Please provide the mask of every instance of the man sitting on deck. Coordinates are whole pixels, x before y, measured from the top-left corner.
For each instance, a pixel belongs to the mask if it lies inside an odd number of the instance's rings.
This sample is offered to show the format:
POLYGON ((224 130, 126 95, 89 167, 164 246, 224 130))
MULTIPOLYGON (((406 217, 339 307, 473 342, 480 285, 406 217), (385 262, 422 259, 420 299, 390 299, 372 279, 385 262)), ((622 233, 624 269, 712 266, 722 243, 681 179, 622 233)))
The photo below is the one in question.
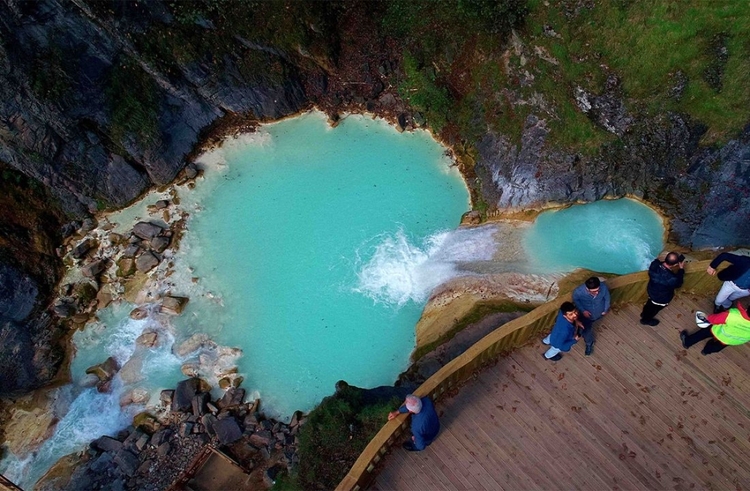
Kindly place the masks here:
POLYGON ((706 316, 706 321, 711 324, 709 327, 703 328, 692 334, 688 334, 688 330, 681 330, 680 337, 683 348, 687 349, 702 340, 710 338, 701 351, 702 356, 718 352, 730 345, 740 345, 750 341, 750 315, 741 303, 737 301, 737 306, 726 311, 706 316))
POLYGON ((578 319, 578 313, 575 305, 571 302, 563 302, 557 316, 556 321, 550 334, 541 341, 550 347, 543 355, 545 359, 552 361, 557 361, 562 358, 561 351, 568 352, 580 337, 577 333, 577 328, 583 328, 582 324, 578 319))
POLYGON ((388 413, 388 420, 392 420, 400 414, 411 413, 411 424, 412 440, 404 443, 403 446, 406 450, 413 451, 419 451, 423 450, 434 440, 438 433, 440 428, 439 419, 433 404, 429 397, 424 397, 420 398, 412 394, 406 396, 404 404, 401 405, 398 410, 388 413))

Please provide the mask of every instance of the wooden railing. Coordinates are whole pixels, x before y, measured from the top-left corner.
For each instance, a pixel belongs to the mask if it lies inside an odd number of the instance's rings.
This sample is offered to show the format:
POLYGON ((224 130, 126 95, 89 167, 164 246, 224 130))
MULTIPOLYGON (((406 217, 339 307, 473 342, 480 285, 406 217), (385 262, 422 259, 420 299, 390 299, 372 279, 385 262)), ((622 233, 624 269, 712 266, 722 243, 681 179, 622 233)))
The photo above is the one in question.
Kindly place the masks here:
MULTIPOLYGON (((435 401, 470 377, 473 373, 499 356, 523 345, 532 339, 540 339, 552 326, 561 303, 572 298, 570 292, 544 304, 527 314, 501 326, 483 338, 458 357, 452 360, 415 390, 415 394, 421 397, 429 395, 435 401)), ((401 415, 384 425, 364 450, 348 473, 337 487, 337 491, 359 491, 366 488, 374 478, 377 465, 393 445, 401 442, 401 436, 407 428, 407 415, 401 415)), ((643 271, 606 280, 614 307, 623 304, 646 301, 647 272, 643 271)), ((705 273, 710 261, 687 263, 684 283, 680 291, 713 296, 718 290, 720 283, 717 278, 705 273)))

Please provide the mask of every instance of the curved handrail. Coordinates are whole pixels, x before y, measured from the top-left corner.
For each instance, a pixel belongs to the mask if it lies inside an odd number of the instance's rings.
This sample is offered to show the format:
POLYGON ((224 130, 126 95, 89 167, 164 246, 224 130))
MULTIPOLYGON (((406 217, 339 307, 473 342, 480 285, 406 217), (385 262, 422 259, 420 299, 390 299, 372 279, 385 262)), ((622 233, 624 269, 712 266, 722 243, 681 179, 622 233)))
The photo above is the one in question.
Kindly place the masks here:
MULTIPOLYGON (((564 301, 571 301, 570 292, 536 308, 530 312, 499 327, 473 345, 459 356, 448 363, 421 385, 414 393, 421 397, 429 395, 436 401, 450 389, 468 379, 475 371, 491 361, 501 353, 506 353, 547 331, 553 323, 560 305, 564 301)), ((366 447, 348 473, 338 485, 335 491, 361 491, 371 482, 375 475, 376 466, 398 438, 407 429, 407 415, 404 414, 386 423, 366 447)), ((645 300, 648 277, 646 270, 606 280, 613 306, 645 300)), ((685 268, 685 281, 680 291, 703 294, 714 293, 718 286, 718 279, 704 273, 710 261, 689 262, 685 268)))

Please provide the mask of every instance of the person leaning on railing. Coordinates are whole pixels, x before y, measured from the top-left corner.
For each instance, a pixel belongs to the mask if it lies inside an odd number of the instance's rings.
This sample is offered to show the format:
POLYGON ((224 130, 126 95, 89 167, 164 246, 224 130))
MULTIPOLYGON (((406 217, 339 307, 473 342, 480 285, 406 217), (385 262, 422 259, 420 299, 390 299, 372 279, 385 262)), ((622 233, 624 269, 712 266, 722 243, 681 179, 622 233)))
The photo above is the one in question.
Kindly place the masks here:
POLYGON ((650 265, 648 271, 649 280, 647 286, 648 301, 644 304, 641 314, 640 323, 654 327, 661 322, 654 317, 665 307, 669 304, 674 296, 676 289, 682 286, 684 278, 684 267, 685 257, 675 252, 669 252, 666 256, 664 261, 660 261, 657 257, 650 265))
POLYGON ((439 418, 430 397, 424 397, 420 398, 412 394, 408 394, 399 409, 388 414, 388 420, 392 420, 400 414, 411 413, 411 428, 412 436, 411 441, 403 442, 403 448, 410 451, 420 451, 425 449, 436 437, 440 428, 439 418))
POLYGON ((731 265, 718 273, 718 278, 723 281, 722 286, 714 301, 714 313, 720 313, 730 308, 733 301, 750 295, 750 257, 725 252, 718 255, 710 264, 706 270, 708 274, 712 276, 716 274, 716 268, 722 263, 727 261, 731 265))
MULTIPOLYGON (((705 339, 709 339, 700 353, 706 355, 719 352, 728 346, 740 345, 750 341, 750 317, 745 306, 737 301, 737 306, 726 311, 706 316, 704 321, 699 324, 702 328, 692 334, 688 334, 688 330, 681 330, 680 337, 683 348, 687 349, 705 339)), ((695 316, 699 319, 699 313, 695 316)))

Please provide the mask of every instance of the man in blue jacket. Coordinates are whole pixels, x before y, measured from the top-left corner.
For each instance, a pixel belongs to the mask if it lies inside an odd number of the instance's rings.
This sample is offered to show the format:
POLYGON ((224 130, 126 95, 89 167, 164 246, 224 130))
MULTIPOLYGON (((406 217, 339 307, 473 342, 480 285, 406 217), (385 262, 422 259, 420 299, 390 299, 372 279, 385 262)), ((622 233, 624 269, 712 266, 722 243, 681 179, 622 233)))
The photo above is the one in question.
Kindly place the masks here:
POLYGON ((401 405, 398 410, 388 413, 388 420, 395 418, 400 414, 411 413, 411 425, 412 439, 403 444, 403 448, 410 451, 419 451, 423 450, 434 440, 438 433, 440 428, 439 418, 430 397, 424 397, 420 398, 412 394, 406 396, 404 404, 401 405))
POLYGON ((649 280, 647 286, 648 299, 643 308, 641 314, 640 324, 648 325, 653 327, 659 324, 659 320, 654 318, 658 312, 668 305, 673 298, 676 289, 682 286, 684 277, 684 256, 674 252, 669 252, 666 256, 664 261, 661 261, 657 258, 650 264, 648 272, 649 280))
POLYGON ((731 265, 718 274, 719 279, 724 282, 715 300, 714 313, 720 313, 730 308, 734 300, 750 295, 750 257, 725 252, 720 254, 712 261, 707 269, 708 275, 716 275, 716 269, 723 262, 727 262, 731 265))
POLYGON ((554 325, 549 335, 544 338, 542 342, 550 347, 543 355, 545 359, 552 361, 559 361, 562 357, 561 352, 568 352, 580 337, 577 333, 577 329, 583 327, 578 318, 578 313, 575 305, 571 302, 563 302, 559 311, 554 325))
POLYGON ((579 312, 578 318, 583 325, 583 329, 581 333, 586 345, 585 355, 588 356, 592 354, 595 340, 593 329, 594 322, 606 315, 610 308, 610 294, 606 284, 602 283, 598 277, 591 277, 573 291, 572 296, 573 301, 579 312))

